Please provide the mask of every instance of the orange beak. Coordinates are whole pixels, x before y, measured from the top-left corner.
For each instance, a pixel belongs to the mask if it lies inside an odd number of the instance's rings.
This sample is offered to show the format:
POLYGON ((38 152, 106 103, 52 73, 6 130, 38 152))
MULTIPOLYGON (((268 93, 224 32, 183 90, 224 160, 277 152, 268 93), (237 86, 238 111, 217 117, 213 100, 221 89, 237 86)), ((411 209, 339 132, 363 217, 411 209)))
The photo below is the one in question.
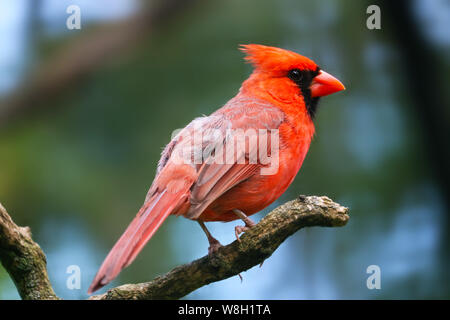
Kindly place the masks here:
POLYGON ((324 96, 340 91, 345 90, 344 85, 337 79, 331 75, 321 70, 318 75, 314 78, 310 87, 312 97, 319 97, 324 96))

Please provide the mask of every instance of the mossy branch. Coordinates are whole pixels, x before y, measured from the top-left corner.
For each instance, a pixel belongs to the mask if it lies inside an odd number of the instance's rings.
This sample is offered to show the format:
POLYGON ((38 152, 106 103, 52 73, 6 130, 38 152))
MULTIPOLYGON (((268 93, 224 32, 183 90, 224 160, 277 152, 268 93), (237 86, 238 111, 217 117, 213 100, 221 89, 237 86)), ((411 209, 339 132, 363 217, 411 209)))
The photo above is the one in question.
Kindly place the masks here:
MULTIPOLYGON (((302 196, 297 199, 286 203, 277 208, 267 215, 254 227, 241 236, 241 241, 235 241, 228 245, 221 248, 211 256, 205 256, 188 264, 178 266, 166 274, 146 283, 124 285, 111 289, 104 294, 92 296, 91 300, 132 299, 138 300, 151 299, 178 299, 205 285, 231 277, 258 265, 271 256, 284 240, 301 228, 314 226, 331 227, 345 226, 349 218, 348 209, 325 197, 309 196, 302 196)), ((0 259, 3 265, 13 279, 22 298, 27 299, 57 299, 48 279, 45 256, 38 245, 32 241, 29 229, 19 227, 14 224, 4 208, 0 204, 0 259)))

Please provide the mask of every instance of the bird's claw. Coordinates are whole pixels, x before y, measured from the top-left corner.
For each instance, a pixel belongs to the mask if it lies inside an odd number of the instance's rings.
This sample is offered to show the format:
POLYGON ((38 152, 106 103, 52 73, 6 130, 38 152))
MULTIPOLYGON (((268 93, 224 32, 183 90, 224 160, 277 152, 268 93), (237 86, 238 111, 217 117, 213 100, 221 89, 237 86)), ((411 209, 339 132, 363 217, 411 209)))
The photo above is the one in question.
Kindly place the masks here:
POLYGON ((239 237, 239 234, 243 233, 247 231, 254 226, 249 226, 245 225, 247 226, 236 226, 235 228, 235 232, 236 238, 240 243, 241 241, 239 237))
POLYGON ((247 215, 240 210, 236 209, 233 210, 233 211, 240 219, 244 221, 245 225, 246 226, 236 226, 235 228, 235 232, 236 238, 240 243, 241 241, 239 237, 239 234, 247 231, 256 225, 247 215))

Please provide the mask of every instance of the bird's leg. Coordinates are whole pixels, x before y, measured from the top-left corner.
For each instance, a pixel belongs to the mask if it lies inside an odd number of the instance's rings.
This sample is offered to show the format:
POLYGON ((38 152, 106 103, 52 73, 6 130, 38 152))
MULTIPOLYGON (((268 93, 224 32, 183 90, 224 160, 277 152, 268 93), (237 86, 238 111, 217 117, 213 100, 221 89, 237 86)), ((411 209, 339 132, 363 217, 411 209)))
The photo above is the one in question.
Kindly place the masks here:
POLYGON ((211 255, 221 247, 222 247, 221 243, 211 235, 211 234, 207 228, 203 221, 198 221, 197 219, 197 221, 202 229, 205 233, 207 237, 209 243, 208 254, 211 255))
POLYGON ((236 209, 233 210, 233 211, 245 224, 245 226, 236 226, 235 229, 235 234, 238 241, 240 242, 239 234, 248 230, 256 225, 253 221, 240 210, 236 209))

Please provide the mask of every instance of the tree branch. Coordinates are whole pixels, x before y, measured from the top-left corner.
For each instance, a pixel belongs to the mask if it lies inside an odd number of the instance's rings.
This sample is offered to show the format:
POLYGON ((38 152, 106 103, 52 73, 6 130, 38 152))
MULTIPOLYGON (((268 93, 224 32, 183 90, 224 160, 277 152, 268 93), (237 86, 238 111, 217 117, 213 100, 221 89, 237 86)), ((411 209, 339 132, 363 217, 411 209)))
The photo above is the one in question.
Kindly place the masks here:
MULTIPOLYGON (((283 241, 301 228, 314 226, 333 227, 344 226, 349 218, 348 209, 334 202, 327 197, 301 196, 298 199, 288 202, 274 210, 265 217, 254 227, 241 236, 241 241, 235 241, 228 245, 221 248, 211 256, 205 256, 188 264, 176 267, 166 274, 146 283, 124 285, 114 288, 103 294, 89 297, 93 300, 128 299, 142 300, 147 299, 178 299, 205 285, 234 276, 259 264, 271 256, 283 241)), ((13 223, 4 209, 0 205, 0 258, 5 268, 14 280, 21 296, 30 299, 56 299, 50 284, 45 267, 45 257, 39 247, 24 230, 13 223), (21 261, 20 264, 10 262, 14 261, 21 261), (23 265, 28 272, 23 272, 23 265)))
POLYGON ((12 220, 5 209, 0 202, 0 260, 3 266, 9 274, 15 284, 22 299, 30 300, 43 299, 53 300, 58 298, 54 292, 49 280, 46 267, 46 258, 39 245, 32 240, 29 227, 18 227, 12 220))
POLYGON ((267 215, 253 228, 242 235, 241 242, 236 241, 219 249, 212 257, 206 256, 191 263, 176 267, 165 275, 157 277, 153 281, 145 283, 124 285, 110 290, 105 294, 91 297, 91 299, 178 299, 199 288, 210 283, 222 280, 236 275, 261 263, 271 255, 287 237, 304 227, 313 226, 335 227, 345 225, 350 217, 347 215, 348 209, 333 202, 327 197, 313 197, 303 197, 289 202, 279 207, 267 215))

